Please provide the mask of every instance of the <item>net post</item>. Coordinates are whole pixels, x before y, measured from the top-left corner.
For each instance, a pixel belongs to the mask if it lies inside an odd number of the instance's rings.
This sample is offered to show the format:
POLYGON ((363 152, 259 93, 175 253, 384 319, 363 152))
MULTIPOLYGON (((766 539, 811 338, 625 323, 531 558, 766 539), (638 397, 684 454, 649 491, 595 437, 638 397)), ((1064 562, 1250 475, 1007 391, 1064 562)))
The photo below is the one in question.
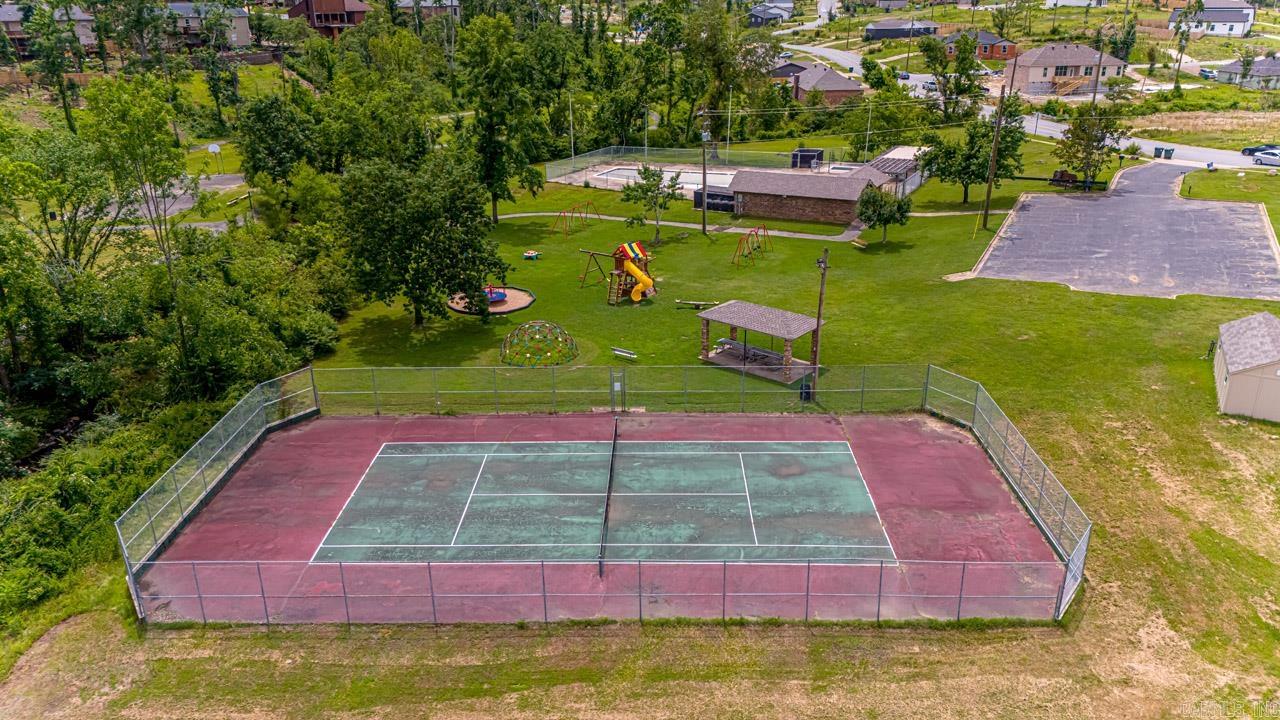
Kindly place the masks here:
POLYGON ((549 624, 549 616, 547 590, 545 570, 545 561, 540 561, 541 588, 544 616, 544 625, 549 624))
POLYGON ((192 571, 194 587, 200 609, 202 625, 207 625, 207 616, 198 578, 196 564, 193 560, 190 564, 192 571))
POLYGON ((879 560, 879 575, 877 591, 876 621, 878 624, 881 620, 881 609, 883 593, 884 559, 879 560))
POLYGON ((614 476, 614 471, 619 429, 619 418, 615 416, 608 470, 606 490, 606 497, 601 525, 599 547, 597 559, 598 565, 598 576, 603 579, 604 571, 604 561, 606 550, 610 505, 614 476))
POLYGON ((351 619, 347 587, 345 581, 345 574, 343 562, 339 561, 338 566, 342 596, 344 604, 344 612, 348 629, 349 631, 351 627, 351 619))
POLYGON ((432 571, 432 564, 429 560, 427 563, 427 570, 429 586, 429 591, 432 613, 432 625, 439 625, 433 574, 432 571))
POLYGON ((961 618, 961 612, 965 582, 967 571, 967 561, 963 561, 962 565, 957 602, 957 608, 956 619, 958 622, 961 618))
POLYGON ((806 559, 805 593, 804 621, 808 624, 810 617, 810 606, 811 584, 811 559, 806 559))
POLYGON ((267 629, 269 630, 271 626, 269 616, 269 612, 266 592, 261 569, 261 562, 256 562, 255 565, 260 587, 260 593, 263 601, 264 619, 267 629))

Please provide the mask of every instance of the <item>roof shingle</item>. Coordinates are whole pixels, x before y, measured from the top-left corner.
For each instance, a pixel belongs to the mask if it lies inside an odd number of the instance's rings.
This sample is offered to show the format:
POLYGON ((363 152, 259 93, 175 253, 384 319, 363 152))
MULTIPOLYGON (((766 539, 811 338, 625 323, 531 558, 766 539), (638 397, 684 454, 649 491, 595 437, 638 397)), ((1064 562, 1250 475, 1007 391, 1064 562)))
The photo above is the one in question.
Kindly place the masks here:
POLYGON ((1280 362, 1280 319, 1268 312, 1262 312, 1221 325, 1219 351, 1224 354, 1228 373, 1235 373, 1270 364, 1280 362))
POLYGON ((699 318, 722 323, 786 340, 793 340, 813 331, 817 326, 817 320, 813 317, 789 311, 739 300, 731 300, 698 313, 699 318))

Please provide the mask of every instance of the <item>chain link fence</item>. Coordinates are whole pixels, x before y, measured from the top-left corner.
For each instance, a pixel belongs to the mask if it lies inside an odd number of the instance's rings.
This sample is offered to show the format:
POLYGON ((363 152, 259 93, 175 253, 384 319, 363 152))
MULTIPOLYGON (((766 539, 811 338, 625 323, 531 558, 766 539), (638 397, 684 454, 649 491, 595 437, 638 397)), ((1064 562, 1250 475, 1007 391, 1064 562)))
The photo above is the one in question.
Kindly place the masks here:
MULTIPOLYGON (((680 165, 690 166, 702 164, 702 148, 663 148, 636 146, 610 146, 579 154, 566 159, 547 162, 545 166, 547 181, 559 181, 577 172, 600 166, 648 164, 658 166, 680 165)), ((720 146, 714 149, 707 148, 707 168, 793 169, 791 151, 773 152, 731 149, 720 146)), ((834 148, 805 148, 809 150, 823 150, 824 161, 819 165, 819 170, 830 170, 832 164, 853 163, 854 151, 848 148, 834 148)), ((800 169, 812 169, 807 165, 800 169)))
MULTIPOLYGON (((156 563, 157 551, 270 429, 320 411, 330 415, 433 414, 452 415, 589 412, 852 413, 928 411, 970 429, 1061 559, 1046 586, 1043 570, 1027 571, 1034 563, 956 563, 897 561, 893 568, 955 566, 958 576, 936 569, 901 594, 913 597, 916 609, 934 594, 961 607, 990 609, 983 617, 1062 617, 1082 581, 1092 522, 981 384, 932 365, 823 366, 820 374, 786 386, 754 376, 752 367, 726 368, 721 366, 344 368, 306 369, 256 386, 115 523, 140 616, 163 616, 159 608, 194 604, 201 614, 185 610, 186 619, 209 619, 208 601, 239 607, 252 601, 262 621, 288 622, 286 615, 273 615, 272 602, 297 601, 296 594, 273 592, 275 563, 156 563), (228 574, 230 566, 240 568, 231 592, 204 593, 199 589, 204 572, 228 574), (1013 598, 1051 602, 1048 613, 1007 615, 997 608, 1013 598), (986 574, 1002 573, 1018 581, 993 586, 1014 588, 986 595, 976 589, 973 566, 986 574), (190 575, 190 591, 172 592, 175 577, 190 575), (255 590, 247 568, 262 574, 255 590), (163 576, 171 579, 163 591, 156 581, 163 576), (968 576, 969 594, 961 587, 968 576)), ((347 578, 318 583, 330 603, 345 602, 349 613, 352 596, 347 578)), ((780 590, 776 583, 759 587, 812 604, 814 585, 780 590)), ((513 596, 539 598, 548 603, 560 593, 525 588, 513 596)), ((676 595, 636 587, 621 593, 629 598, 676 595)), ((513 572, 500 572, 501 567, 525 567, 527 563, 488 563, 483 566, 510 581, 513 572)), ((302 564, 295 574, 334 573, 333 566, 302 564)), ((587 588, 583 593, 601 603, 613 603, 606 589, 587 588)), ((740 563, 711 564, 721 573, 746 572, 740 563)), ((346 563, 335 571, 365 573, 365 564, 346 563)), ((879 607, 886 597, 883 588, 853 596, 876 598, 879 607)), ((850 611, 839 619, 876 619, 883 616, 850 611)), ((433 584, 429 593, 411 593, 413 599, 441 600, 433 584)), ((438 621, 441 616, 418 613, 415 622, 438 621)), ((707 564, 697 564, 690 576, 703 577, 707 564)), ((485 573, 473 570, 470 579, 483 585, 485 573)), ((912 617, 950 617, 930 610, 912 617)), ((849 567, 876 566, 872 560, 849 567)), ((825 562, 821 574, 833 572, 825 562)), ((507 590, 479 595, 506 595, 507 590)))

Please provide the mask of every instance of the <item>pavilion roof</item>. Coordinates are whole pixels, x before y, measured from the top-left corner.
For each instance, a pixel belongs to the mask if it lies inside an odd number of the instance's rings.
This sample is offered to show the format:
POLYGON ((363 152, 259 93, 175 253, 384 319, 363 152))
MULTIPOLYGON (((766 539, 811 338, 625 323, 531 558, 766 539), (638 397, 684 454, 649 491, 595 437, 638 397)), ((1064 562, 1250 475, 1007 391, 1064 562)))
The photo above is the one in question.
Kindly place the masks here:
POLYGON ((699 318, 722 323, 786 340, 793 340, 813 331, 817 326, 817 319, 807 315, 739 300, 731 300, 698 313, 699 318))

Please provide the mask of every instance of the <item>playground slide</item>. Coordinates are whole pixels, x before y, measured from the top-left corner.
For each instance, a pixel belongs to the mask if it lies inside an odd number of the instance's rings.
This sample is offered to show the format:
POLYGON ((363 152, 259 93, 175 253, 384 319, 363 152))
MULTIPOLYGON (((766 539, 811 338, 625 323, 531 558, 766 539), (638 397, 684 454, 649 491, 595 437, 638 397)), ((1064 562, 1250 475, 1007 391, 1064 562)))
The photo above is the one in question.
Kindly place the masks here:
POLYGON ((636 279, 637 284, 633 289, 631 293, 631 299, 635 302, 641 301, 646 294, 653 288, 653 280, 639 269, 636 265, 629 260, 625 260, 623 266, 624 270, 636 279))

